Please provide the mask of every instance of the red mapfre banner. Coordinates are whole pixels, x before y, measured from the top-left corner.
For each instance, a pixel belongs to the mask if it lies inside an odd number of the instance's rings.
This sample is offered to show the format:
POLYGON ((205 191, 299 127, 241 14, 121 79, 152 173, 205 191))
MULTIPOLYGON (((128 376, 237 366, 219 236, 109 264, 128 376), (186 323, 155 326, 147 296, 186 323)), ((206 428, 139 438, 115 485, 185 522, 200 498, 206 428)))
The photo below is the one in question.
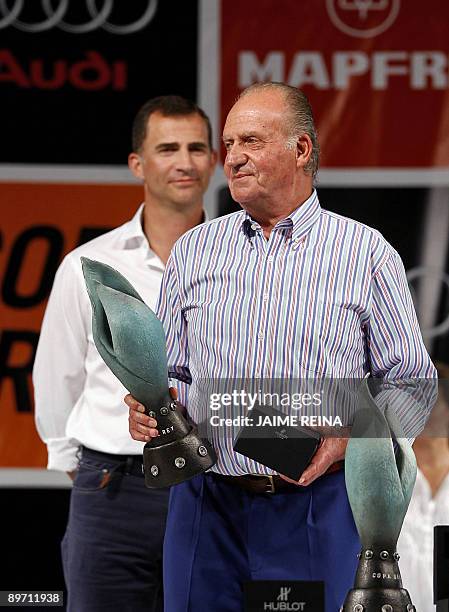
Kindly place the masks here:
POLYGON ((253 82, 270 80, 286 82, 303 90, 311 101, 317 125, 322 152, 321 166, 325 168, 449 168, 449 3, 445 0, 321 0, 250 0, 235 2, 223 0, 221 4, 221 127, 238 93, 253 82))

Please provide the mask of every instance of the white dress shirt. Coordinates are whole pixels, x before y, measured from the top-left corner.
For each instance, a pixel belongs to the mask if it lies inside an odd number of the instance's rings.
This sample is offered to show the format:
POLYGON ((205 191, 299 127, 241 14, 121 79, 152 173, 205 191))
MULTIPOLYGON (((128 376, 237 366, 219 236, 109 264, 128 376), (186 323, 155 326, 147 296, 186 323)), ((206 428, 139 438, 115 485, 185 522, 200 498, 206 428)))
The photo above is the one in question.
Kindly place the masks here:
POLYGON ((66 256, 57 272, 43 322, 33 372, 37 432, 48 446, 48 468, 66 471, 74 470, 77 466, 76 452, 80 444, 99 451, 117 454, 141 454, 143 443, 132 440, 128 430, 128 409, 123 400, 126 390, 107 367, 97 351, 93 341, 91 319, 92 313, 79 258, 85 256, 111 265, 127 278, 150 307, 155 308, 164 269, 163 263, 150 248, 141 225, 142 205, 129 222, 77 248, 66 256))
POLYGON ((437 525, 449 525, 449 473, 445 478, 435 496, 433 498, 429 484, 422 472, 418 469, 417 479, 410 504, 398 542, 397 549, 401 557, 399 563, 400 570, 404 587, 409 591, 412 602, 419 612, 434 612, 436 608, 433 603, 433 528, 437 525))

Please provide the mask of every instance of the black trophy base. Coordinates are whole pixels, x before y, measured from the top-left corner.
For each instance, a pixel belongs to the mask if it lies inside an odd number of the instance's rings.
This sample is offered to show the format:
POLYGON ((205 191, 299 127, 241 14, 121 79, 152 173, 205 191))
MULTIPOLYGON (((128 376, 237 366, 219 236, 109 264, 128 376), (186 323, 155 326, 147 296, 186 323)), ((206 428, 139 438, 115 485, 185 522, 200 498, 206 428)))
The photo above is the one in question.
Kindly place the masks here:
POLYGON ((363 549, 358 556, 359 561, 353 589, 349 591, 342 607, 342 612, 416 612, 411 600, 408 591, 403 588, 398 564, 399 556, 391 544, 383 546, 379 545, 363 549))
POLYGON ((402 588, 398 589, 378 588, 367 588, 365 589, 352 589, 348 594, 342 609, 343 612, 415 612, 415 608, 412 603, 409 594, 407 590, 402 588))
POLYGON ((201 439, 195 429, 191 428, 189 432, 183 437, 156 447, 150 442, 145 445, 143 453, 143 465, 146 488, 164 488, 183 482, 211 468, 218 460, 214 449, 208 440, 201 439))

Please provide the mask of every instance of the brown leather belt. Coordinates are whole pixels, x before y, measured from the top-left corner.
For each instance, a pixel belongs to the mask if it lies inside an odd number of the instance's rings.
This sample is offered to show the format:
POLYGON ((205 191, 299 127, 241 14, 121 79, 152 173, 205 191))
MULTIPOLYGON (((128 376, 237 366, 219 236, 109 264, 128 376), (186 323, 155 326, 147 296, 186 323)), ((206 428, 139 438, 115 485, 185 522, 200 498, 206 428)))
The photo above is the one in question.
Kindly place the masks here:
MULTIPOLYGON (((241 476, 234 476, 219 474, 215 472, 208 472, 213 478, 227 483, 245 490, 253 494, 275 494, 279 492, 294 492, 302 489, 301 486, 286 481, 278 475, 257 475, 249 474, 241 476)), ((338 461, 330 466, 323 476, 338 471, 344 467, 344 461, 338 461)))

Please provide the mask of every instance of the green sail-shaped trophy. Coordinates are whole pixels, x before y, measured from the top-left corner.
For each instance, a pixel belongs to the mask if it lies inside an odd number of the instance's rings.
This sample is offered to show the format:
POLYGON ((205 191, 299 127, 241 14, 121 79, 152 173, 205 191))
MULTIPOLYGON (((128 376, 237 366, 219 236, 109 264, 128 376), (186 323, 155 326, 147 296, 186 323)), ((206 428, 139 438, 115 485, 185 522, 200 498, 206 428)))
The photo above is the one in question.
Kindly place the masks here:
POLYGON ((407 590, 403 588, 398 563, 399 557, 396 547, 403 521, 411 498, 417 471, 415 455, 409 443, 403 436, 402 429, 393 411, 387 408, 384 415, 371 396, 366 379, 361 386, 360 406, 355 419, 345 458, 345 477, 349 500, 362 546, 354 586, 347 595, 342 610, 346 612, 411 612, 415 610, 407 590), (395 437, 397 447, 395 452, 392 441, 391 432, 395 437))
POLYGON ((208 440, 201 439, 194 428, 185 419, 170 396, 167 383, 167 363, 165 334, 161 323, 128 281, 113 268, 105 264, 82 257, 82 268, 92 308, 92 325, 94 342, 100 355, 113 373, 135 398, 145 406, 147 414, 157 419, 159 436, 145 445, 143 453, 143 465, 146 486, 150 488, 167 487, 184 481, 210 468, 217 460, 215 452, 208 440))

